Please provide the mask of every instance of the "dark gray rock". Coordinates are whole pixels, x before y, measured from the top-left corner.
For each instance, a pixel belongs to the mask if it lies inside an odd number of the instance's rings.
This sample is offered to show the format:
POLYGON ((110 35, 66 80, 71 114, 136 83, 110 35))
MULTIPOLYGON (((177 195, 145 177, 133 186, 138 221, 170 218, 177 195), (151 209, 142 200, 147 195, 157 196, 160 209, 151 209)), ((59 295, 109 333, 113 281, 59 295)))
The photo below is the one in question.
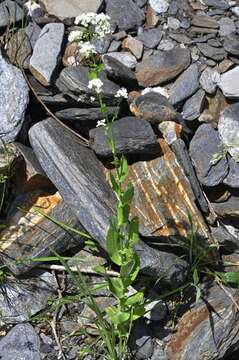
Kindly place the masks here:
MULTIPOLYGON (((77 137, 53 119, 38 123, 32 127, 29 134, 31 143, 37 156, 39 161, 51 180, 59 190, 65 201, 72 209, 80 220, 81 224, 102 247, 106 250, 106 245, 105 241, 110 219, 112 218, 115 210, 116 199, 104 175, 104 169, 92 150, 80 144, 77 137)), ((136 247, 141 260, 141 268, 143 272, 156 276, 163 276, 165 281, 173 284, 177 284, 184 280, 186 275, 186 263, 173 254, 157 251, 151 248, 140 240, 136 247)))
POLYGON ((166 354, 170 360, 188 360, 192 359, 192 353, 194 360, 200 360, 205 359, 209 360, 224 359, 231 353, 238 349, 239 345, 238 333, 239 331, 239 314, 234 303, 238 298, 238 290, 226 287, 226 291, 220 287, 216 285, 208 290, 206 294, 203 294, 203 299, 197 304, 183 315, 179 321, 176 331, 166 345, 166 354))
POLYGON ((128 87, 132 86, 133 87, 137 86, 137 82, 135 74, 130 68, 126 66, 116 59, 110 56, 106 55, 103 57, 103 61, 108 78, 122 85, 128 86, 128 87))
POLYGON ((218 9, 227 10, 230 6, 227 0, 204 0, 204 4, 211 7, 218 9))
POLYGON ((20 6, 15 2, 17 1, 6 0, 4 1, 2 1, 0 5, 0 27, 5 27, 9 25, 15 24, 17 22, 21 21, 24 15, 24 13, 20 6))
POLYGON ((152 331, 151 331, 149 326, 147 326, 144 320, 140 318, 140 320, 136 322, 133 328, 132 333, 130 337, 129 343, 129 347, 134 357, 134 359, 139 360, 145 360, 150 358, 153 354, 154 348, 154 344, 152 335, 152 331))
POLYGON ((137 39, 141 41, 146 47, 152 49, 156 47, 158 45, 162 38, 162 34, 161 30, 157 28, 153 28, 153 29, 144 30, 144 31, 138 33, 137 39))
MULTIPOLYGON (((88 88, 89 82, 89 68, 81 66, 76 67, 70 66, 63 69, 59 77, 56 82, 57 86, 62 93, 78 102, 79 104, 95 106, 99 107, 98 101, 91 101, 91 97, 96 97, 95 91, 88 88)), ((116 105, 118 101, 114 96, 120 87, 108 79, 105 71, 102 71, 99 77, 104 84, 103 89, 103 96, 104 100, 107 105, 116 105)))
POLYGON ((16 67, 6 62, 0 52, 0 86, 1 90, 0 95, 0 112, 1 116, 0 129, 0 139, 7 143, 14 141, 17 137, 20 131, 24 121, 25 116, 25 112, 29 101, 29 93, 28 86, 20 70, 16 67))
POLYGON ((56 70, 59 63, 63 43, 64 33, 64 25, 61 23, 52 23, 44 26, 36 42, 34 47, 33 54, 30 60, 30 70, 39 82, 45 86, 49 86, 55 78, 56 74, 56 70))
POLYGON ((118 29, 123 30, 132 30, 138 27, 138 26, 142 24, 145 18, 144 13, 132 0, 106 0, 106 14, 110 16, 112 24, 113 24, 117 25, 118 29))
POLYGON ((34 22, 29 22, 29 23, 25 29, 25 32, 28 37, 32 47, 33 50, 34 48, 34 47, 36 43, 37 39, 38 39, 41 32, 41 29, 39 25, 38 25, 34 22))
POLYGON ((1 360, 41 360, 40 351, 40 340, 32 325, 28 324, 20 324, 12 328, 5 337, 1 338, 0 343, 0 348, 1 360))
POLYGON ((183 112, 182 114, 183 118, 187 120, 188 121, 192 121, 197 119, 200 115, 203 110, 205 103, 205 93, 203 89, 199 89, 195 94, 186 101, 183 107, 183 112))
POLYGON ((239 163, 234 160, 233 158, 229 157, 228 160, 229 167, 229 171, 227 176, 224 180, 223 183, 233 188, 239 188, 239 163))
POLYGON ((170 89, 170 94, 169 101, 172 105, 176 105, 186 99, 192 95, 198 90, 199 86, 199 70, 197 64, 192 64, 190 67, 181 74, 170 89))
POLYGON ((197 44, 198 49, 200 50, 203 55, 207 57, 216 61, 220 61, 224 59, 226 57, 226 53, 224 49, 222 48, 216 48, 211 46, 207 44, 202 43, 198 43, 200 44, 197 44))
POLYGON ((159 51, 155 54, 148 57, 136 66, 136 76, 138 81, 140 85, 147 87, 148 86, 153 86, 158 85, 173 79, 189 66, 191 60, 190 51, 187 49, 176 48, 171 50, 162 52, 163 51, 159 51))
POLYGON ((239 136, 239 103, 235 103, 226 108, 220 115, 218 125, 218 130, 220 135, 223 142, 227 147, 227 150, 230 155, 236 159, 234 160, 238 160, 239 156, 239 146, 238 142, 239 136))
POLYGON ((235 34, 228 35, 230 36, 225 37, 223 45, 224 49, 231 54, 237 56, 239 56, 239 36, 235 34))
MULTIPOLYGON (((96 127, 96 125, 97 121, 102 119, 102 114, 99 108, 68 108, 56 112, 56 115, 59 119, 64 120, 68 123, 77 128, 77 129, 86 128, 90 129, 96 127)), ((108 107, 107 110, 107 114, 108 118, 112 118, 118 108, 116 107, 108 107)))
POLYGON ((57 284, 54 276, 51 273, 45 272, 43 273, 36 273, 36 277, 28 277, 27 279, 17 280, 6 280, 1 283, 0 294, 0 308, 2 321, 8 324, 14 324, 30 320, 31 317, 46 307, 48 301, 56 292, 57 284))
MULTIPOLYGON (((160 149, 157 140, 156 136, 149 122, 143 119, 138 119, 134 117, 126 117, 114 122, 112 126, 112 131, 115 142, 116 150, 116 154, 119 155, 123 154, 126 156, 147 156, 154 155, 160 153, 160 149)), ((108 138, 104 127, 101 126, 97 128, 90 131, 90 142, 91 148, 95 151, 98 156, 105 158, 112 158, 112 151, 108 144, 108 138)))
POLYGON ((115 59, 121 63, 123 65, 129 68, 129 69, 133 69, 135 68, 137 64, 137 60, 135 56, 129 52, 125 51, 126 52, 114 52, 108 53, 108 57, 111 57, 115 59))
POLYGON ((195 167, 198 178, 201 183, 206 186, 213 186, 217 185, 222 182, 228 173, 228 165, 227 160, 223 158, 213 165, 212 162, 213 156, 221 153, 222 149, 222 144, 218 132, 209 124, 202 124, 197 130, 192 140, 191 140, 189 152, 193 163, 195 167))

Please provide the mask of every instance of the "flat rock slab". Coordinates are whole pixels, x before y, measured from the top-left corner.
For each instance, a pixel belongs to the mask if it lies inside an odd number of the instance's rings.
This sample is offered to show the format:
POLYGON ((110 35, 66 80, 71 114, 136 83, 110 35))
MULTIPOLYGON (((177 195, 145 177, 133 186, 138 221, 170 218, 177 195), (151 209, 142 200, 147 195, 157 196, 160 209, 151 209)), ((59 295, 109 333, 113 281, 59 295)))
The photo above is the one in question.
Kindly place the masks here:
POLYGON ((228 218, 226 217, 233 218, 238 218, 239 214, 239 197, 235 196, 231 196, 230 198, 223 202, 211 202, 212 205, 214 210, 219 217, 224 218, 228 218))
POLYGON ((16 67, 7 63, 4 59, 0 52, 0 90, 1 88, 0 97, 0 112, 1 116, 0 129, 0 139, 7 143, 14 141, 17 137, 20 131, 24 121, 26 108, 27 108, 29 100, 29 91, 28 86, 20 70, 16 67))
POLYGON ((189 152, 197 174, 200 183, 206 186, 213 186, 217 185, 222 182, 228 173, 228 165, 227 161, 224 157, 215 164, 212 164, 213 156, 217 154, 221 154, 222 150, 222 143, 218 132, 209 124, 202 124, 197 130, 190 144, 189 152))
POLYGON ((64 35, 64 24, 60 23, 51 23, 44 26, 34 47, 33 54, 30 60, 30 64, 29 68, 32 73, 39 82, 45 86, 49 86, 52 82, 54 78, 56 69, 58 65, 60 58, 62 47, 64 35))
POLYGON ((135 191, 135 196, 133 200, 132 216, 139 216, 140 232, 143 236, 152 237, 160 237, 165 238, 169 236, 174 236, 181 239, 187 235, 190 228, 188 216, 188 213, 192 214, 195 225, 198 231, 198 235, 204 238, 208 238, 207 228, 202 217, 195 204, 195 198, 189 180, 185 175, 174 154, 162 139, 160 143, 165 155, 151 161, 134 163, 130 168, 129 173, 129 180, 133 183, 135 191))
POLYGON ((136 28, 142 24, 145 18, 144 12, 137 5, 136 3, 131 0, 106 0, 106 14, 110 16, 112 24, 116 25, 117 26, 119 30, 132 30, 136 28))
POLYGON ((80 228, 79 222, 68 206, 63 202, 59 193, 53 194, 38 190, 38 191, 17 197, 10 210, 6 222, 6 227, 0 234, 2 240, 0 248, 0 257, 1 263, 8 267, 15 275, 19 275, 28 271, 40 263, 32 260, 32 259, 41 257, 54 256, 51 250, 61 254, 68 248, 80 246, 83 242, 80 237, 70 233, 69 231, 64 230, 52 221, 34 210, 39 208, 44 214, 58 220, 75 228, 80 228), (25 211, 17 210, 17 206, 25 211))
POLYGON ((223 45, 224 49, 231 54, 237 56, 239 55, 239 36, 234 34, 228 35, 230 36, 225 37, 223 45))
POLYGON ((130 86, 135 87, 137 86, 137 82, 135 74, 130 68, 121 62, 116 58, 113 56, 111 56, 106 55, 103 57, 103 61, 108 78, 116 82, 117 83, 127 86, 127 88, 132 87, 130 86))
POLYGON ((237 290, 231 288, 224 291, 218 286, 214 286, 210 291, 208 295, 204 296, 205 301, 201 300, 196 306, 184 314, 179 321, 176 332, 169 341, 166 347, 166 353, 168 360, 191 360, 193 355, 193 360, 200 360, 205 359, 210 360, 223 359, 233 351, 237 350, 239 346, 239 340, 238 336, 239 328, 239 314, 237 309, 232 300, 233 299, 238 305, 239 295, 237 290))
POLYGON ((137 65, 136 70, 136 77, 140 85, 147 87, 148 86, 153 86, 158 85, 173 79, 189 66, 191 58, 190 53, 188 49, 177 48, 167 51, 160 51, 156 54, 150 56, 137 65))
MULTIPOLYGON (((101 246, 106 250, 106 245, 105 240, 110 220, 115 212, 116 200, 111 188, 106 180, 103 167, 92 150, 80 144, 77 137, 63 127, 55 119, 48 119, 33 126, 30 130, 30 141, 37 157, 39 161, 51 180, 59 190, 63 197, 65 202, 72 208, 82 225, 101 246)), ((166 281, 174 284, 178 284, 185 279, 187 265, 184 261, 172 254, 157 251, 147 246, 144 242, 140 241, 137 245, 136 249, 139 254, 141 261, 141 270, 153 276, 165 276, 166 281), (169 271, 165 271, 171 263, 169 271)))
POLYGON ((236 66, 236 67, 232 69, 221 75, 221 79, 218 85, 222 91, 225 97, 234 98, 239 98, 239 66, 236 66))
POLYGON ((5 337, 1 338, 0 342, 0 346, 1 360, 15 360, 19 359, 30 360, 41 360, 40 351, 40 339, 31 324, 20 324, 12 328, 5 337))
MULTIPOLYGON (((160 152, 160 149, 157 140, 156 136, 149 122, 143 119, 138 119, 134 117, 125 117, 118 120, 113 123, 112 127, 112 131, 113 137, 115 141, 115 148, 117 156, 124 154, 127 157, 140 156, 149 156, 155 155, 160 152)), ((108 143, 108 137, 106 133, 105 128, 101 126, 90 131, 90 143, 92 148, 100 157, 107 158, 112 158, 112 151, 108 143)))
POLYGON ((66 18, 72 18, 80 15, 84 13, 92 12, 97 13, 99 9, 100 9, 102 4, 102 0, 48 0, 41 0, 41 2, 44 6, 49 15, 53 15, 62 20, 66 18))
POLYGON ((239 103, 236 103, 231 105, 223 111, 220 115, 218 125, 218 130, 223 143, 225 144, 230 155, 236 159, 234 160, 239 160, 239 103))
POLYGON ((203 55, 207 57, 216 61, 220 61, 224 59, 226 57, 226 53, 224 49, 219 47, 220 48, 213 47, 207 44, 202 43, 198 43, 200 44, 197 44, 198 49, 200 50, 203 55))
POLYGON ((112 52, 107 54, 108 57, 112 57, 117 60, 122 64, 127 67, 131 69, 134 69, 137 64, 137 61, 134 55, 133 55, 129 52, 112 52))
POLYGON ((187 68, 177 79, 173 85, 170 90, 170 94, 169 101, 172 105, 176 105, 186 99, 192 95, 198 90, 199 86, 199 70, 197 64, 193 64, 187 68))
POLYGON ((203 89, 199 89, 195 94, 186 101, 183 107, 183 112, 182 114, 184 119, 191 121, 196 120, 200 115, 203 110, 203 108, 205 104, 206 96, 205 98, 205 93, 203 89))

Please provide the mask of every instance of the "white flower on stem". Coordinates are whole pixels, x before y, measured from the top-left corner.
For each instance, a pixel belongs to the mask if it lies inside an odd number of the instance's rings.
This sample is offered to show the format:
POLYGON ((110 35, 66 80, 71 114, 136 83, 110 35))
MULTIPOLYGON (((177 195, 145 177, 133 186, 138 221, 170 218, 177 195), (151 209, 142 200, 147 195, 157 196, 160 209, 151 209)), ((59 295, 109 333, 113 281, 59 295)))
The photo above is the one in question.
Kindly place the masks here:
POLYGON ((89 81, 88 87, 89 89, 93 89, 97 94, 100 94, 102 92, 103 88, 103 82, 98 78, 94 79, 93 79, 89 81))
POLYGON ((104 38, 105 35, 111 33, 110 16, 106 15, 103 13, 98 14, 90 12, 90 13, 83 14, 75 18, 75 24, 79 25, 79 24, 83 26, 88 29, 91 27, 93 30, 92 37, 96 39, 99 39, 104 38))
POLYGON ((79 44, 80 48, 80 53, 83 57, 88 58, 93 54, 96 54, 97 52, 94 46, 94 45, 89 42, 82 42, 79 44))
POLYGON ((80 42, 82 40, 83 32, 82 30, 73 30, 75 31, 71 31, 68 37, 69 42, 80 42))
POLYGON ((76 17, 75 22, 76 25, 80 24, 85 27, 88 27, 89 25, 93 25, 95 24, 96 16, 98 15, 92 12, 88 12, 90 13, 85 13, 81 15, 76 17))
POLYGON ((96 127, 98 127, 102 126, 106 127, 106 119, 101 119, 103 120, 99 120, 97 123, 96 127))
POLYGON ((123 88, 119 89, 115 95, 115 98, 123 98, 127 99, 128 97, 128 93, 126 88, 122 87, 123 88))
POLYGON ((97 99, 93 96, 91 96, 90 99, 90 100, 92 103, 97 99))
POLYGON ((27 2, 24 5, 28 11, 28 15, 31 16, 33 15, 34 10, 40 9, 41 8, 39 4, 35 3, 35 1, 31 0, 27 2))

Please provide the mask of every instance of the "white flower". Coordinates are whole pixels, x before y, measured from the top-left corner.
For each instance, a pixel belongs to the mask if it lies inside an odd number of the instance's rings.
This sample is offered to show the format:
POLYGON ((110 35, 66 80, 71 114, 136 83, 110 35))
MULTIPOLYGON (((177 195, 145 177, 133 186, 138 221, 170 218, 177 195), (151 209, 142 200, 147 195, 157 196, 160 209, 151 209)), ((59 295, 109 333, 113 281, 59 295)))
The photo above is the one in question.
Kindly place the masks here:
POLYGON ((97 99, 93 96, 91 96, 90 99, 91 102, 93 102, 97 99))
POLYGON ((68 37, 69 42, 80 42, 82 40, 83 32, 82 30, 73 30, 75 31, 71 31, 68 37))
POLYGON ((89 42, 82 42, 78 45, 80 46, 80 51, 81 55, 85 57, 85 58, 89 58, 92 54, 97 53, 96 49, 95 49, 94 45, 89 42))
POLYGON ((105 128, 106 124, 106 119, 101 119, 103 120, 99 120, 97 123, 96 127, 104 126, 105 128))
POLYGON ((90 12, 90 13, 83 14, 75 18, 75 24, 79 24, 83 26, 88 29, 90 28, 88 27, 93 27, 94 32, 93 37, 97 39, 102 38, 107 34, 111 33, 110 17, 109 16, 102 13, 98 14, 90 12))
POLYGON ((115 96, 117 98, 123 98, 127 99, 128 97, 128 93, 126 88, 122 87, 122 88, 118 90, 115 96))
POLYGON ((76 16, 75 23, 76 25, 80 24, 85 27, 89 27, 88 26, 93 24, 94 26, 95 22, 96 14, 92 12, 88 12, 90 13, 85 13, 77 17, 76 16))
POLYGON ((103 88, 103 82, 98 78, 96 79, 90 80, 88 86, 89 89, 91 89, 95 90, 96 93, 99 94, 102 92, 103 88))
POLYGON ((26 7, 28 11, 28 15, 31 16, 33 15, 34 10, 40 9, 41 8, 39 4, 36 3, 32 0, 30 0, 23 5, 26 7))

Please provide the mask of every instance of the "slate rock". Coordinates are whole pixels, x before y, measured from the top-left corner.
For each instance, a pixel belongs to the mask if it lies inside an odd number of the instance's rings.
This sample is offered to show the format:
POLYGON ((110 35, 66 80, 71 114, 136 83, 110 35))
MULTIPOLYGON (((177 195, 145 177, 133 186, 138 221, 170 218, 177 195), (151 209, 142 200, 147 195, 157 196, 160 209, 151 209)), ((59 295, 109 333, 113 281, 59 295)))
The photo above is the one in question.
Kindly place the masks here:
POLYGON ((218 125, 218 131, 221 137, 223 143, 227 146, 227 150, 229 154, 237 160, 239 156, 239 145, 238 141, 239 137, 239 103, 235 103, 226 108, 220 115, 218 125))
POLYGON ((210 292, 204 295, 202 300, 193 308, 186 312, 179 321, 177 328, 175 333, 166 345, 166 354, 169 360, 188 360, 192 358, 193 353, 193 360, 200 360, 205 359, 210 360, 223 359, 239 348, 239 340, 237 335, 239 330, 239 315, 232 300, 238 301, 238 291, 234 289, 229 288, 225 291, 216 285, 208 291, 210 292))
POLYGON ((29 22, 25 29, 25 32, 30 42, 32 48, 33 50, 36 43, 37 39, 38 39, 41 32, 41 27, 34 22, 29 22))
MULTIPOLYGON (((156 154, 160 152, 159 145, 158 147, 157 139, 149 122, 143 119, 138 119, 134 117, 124 117, 119 120, 114 122, 112 126, 112 131, 114 139, 115 139, 116 153, 118 156, 123 154, 126 156, 151 156, 156 154)), ((98 156, 105 158, 112 158, 112 151, 108 144, 108 138, 105 132, 105 128, 101 126, 90 131, 90 142, 91 148, 95 151, 98 156)))
POLYGON ((239 188, 239 163, 234 160, 234 159, 230 157, 228 160, 229 167, 229 171, 227 176, 224 180, 223 182, 224 184, 229 186, 233 188, 239 188))
POLYGON ((143 31, 138 33, 137 39, 141 41, 146 47, 152 49, 156 47, 159 43, 162 38, 162 34, 163 35, 160 29, 158 28, 154 28, 152 29, 145 30, 143 31))
POLYGON ((239 98, 239 66, 237 66, 231 70, 228 71, 221 75, 221 77, 220 81, 218 85, 222 91, 225 97, 234 98, 239 98))
POLYGON ((236 32, 236 27, 233 19, 231 19, 227 17, 224 17, 219 20, 220 29, 219 30, 219 34, 221 37, 230 35, 231 34, 236 32))
POLYGON ((201 53, 205 56, 216 61, 220 61, 224 59, 226 57, 226 53, 224 49, 222 48, 216 48, 211 46, 207 44, 201 43, 200 42, 197 46, 201 53))
POLYGON ((237 196, 231 196, 230 198, 223 202, 211 202, 211 204, 216 214, 221 218, 233 218, 238 219, 239 213, 239 197, 237 196))
POLYGON ((106 14, 110 16, 112 24, 118 25, 117 26, 119 30, 132 30, 136 28, 142 24, 145 18, 143 10, 142 10, 131 0, 106 0, 106 14))
POLYGON ((154 11, 159 14, 164 13, 168 10, 169 6, 169 2, 165 0, 149 0, 149 4, 154 11))
POLYGON ((51 23, 44 26, 35 45, 32 56, 30 60, 30 70, 39 82, 45 86, 49 86, 55 78, 56 74, 55 74, 60 58, 63 43, 64 33, 64 25, 61 23, 51 23))
POLYGON ((225 37, 223 45, 224 49, 231 54, 237 56, 239 56, 239 36, 235 34, 228 35, 230 36, 225 37))
POLYGON ((24 69, 28 69, 31 55, 32 53, 32 49, 30 41, 24 29, 19 29, 16 33, 12 35, 10 39, 6 45, 6 51, 8 56, 11 63, 16 65, 19 67, 23 67, 24 69))
POLYGON ((49 15, 53 15, 61 20, 63 20, 67 18, 72 18, 80 15, 84 13, 92 12, 97 13, 101 8, 102 4, 102 0, 89 0, 91 1, 85 0, 56 0, 58 1, 52 0, 41 0, 41 2, 44 6, 49 15))
MULTIPOLYGON (((110 219, 112 218, 115 210, 116 200, 111 188, 105 178, 104 169, 92 150, 80 144, 77 137, 53 119, 38 123, 33 126, 29 132, 30 140, 39 161, 51 180, 59 190, 67 204, 72 208, 82 225, 101 246, 106 250, 106 245, 105 241, 110 219)), ((136 247, 136 250, 140 257, 142 271, 153 276, 164 276, 164 281, 173 284, 178 284, 185 279, 187 266, 183 260, 174 255, 153 249, 140 240, 136 247)))
POLYGON ((136 76, 139 84, 146 87, 151 86, 159 85, 165 82, 173 79, 189 66, 191 58, 190 55, 190 51, 187 49, 176 48, 171 50, 162 52, 162 51, 150 56, 137 65, 136 70, 136 76))
POLYGON ((117 60, 125 66, 131 69, 134 69, 137 64, 137 61, 134 55, 133 55, 129 52, 112 52, 107 54, 108 57, 112 57, 117 60))
POLYGON ((164 121, 180 121, 181 117, 180 116, 169 102, 166 97, 158 93, 152 92, 137 97, 131 105, 130 107, 132 112, 137 116, 142 117, 154 125, 160 123, 164 121))
POLYGON ((143 52, 144 47, 142 42, 135 38, 130 35, 122 42, 122 47, 126 49, 130 50, 130 51, 138 60, 141 59, 143 52))
POLYGON ((135 322, 129 341, 129 347, 134 357, 134 359, 139 360, 145 360, 150 358, 153 354, 154 348, 154 344, 152 334, 152 332, 150 328, 145 322, 143 319, 141 319, 136 322, 135 322))
POLYGON ((172 105, 176 105, 186 99, 192 95, 198 90, 199 86, 199 70, 197 64, 193 64, 190 66, 179 76, 170 89, 170 94, 169 101, 172 105))
POLYGON ((208 93, 211 94, 215 93, 217 86, 220 81, 220 75, 216 69, 212 69, 211 67, 207 67, 202 73, 200 77, 200 84, 203 89, 208 93))
POLYGON ((16 279, 12 280, 9 279, 2 282, 0 292, 0 301, 1 319, 7 324, 14 324, 30 320, 31 317, 46 307, 48 300, 55 295, 57 286, 55 278, 51 273, 45 272, 40 273, 36 272, 35 277, 19 280, 16 279))
POLYGON ((6 62, 0 52, 0 86, 1 90, 0 97, 0 112, 1 116, 0 129, 0 139, 7 143, 14 141, 17 137, 20 131, 24 121, 25 113, 29 100, 29 93, 28 86, 20 70, 16 67, 6 62))
POLYGON ((107 74, 108 78, 120 84, 128 87, 132 86, 133 87, 137 86, 137 82, 135 74, 129 67, 123 64, 115 58, 111 56, 105 55, 103 58, 104 67, 107 74))
MULTIPOLYGON (((100 110, 100 108, 65 108, 67 109, 60 110, 56 112, 56 116, 60 119, 63 120, 79 129, 82 127, 83 128, 93 128, 97 125, 96 124, 97 121, 102 119, 102 114, 100 110)), ((108 118, 112 118, 116 111, 117 111, 117 107, 107 107, 107 114, 108 118)))
POLYGON ((6 27, 6 26, 14 24, 22 20, 24 16, 24 13, 22 9, 16 2, 17 1, 6 0, 4 1, 2 1, 0 5, 0 27, 6 27))
POLYGON ((222 149, 222 144, 220 139, 219 134, 210 124, 202 124, 197 130, 193 138, 190 143, 189 153, 195 168, 200 183, 206 186, 213 186, 217 185, 222 182, 228 173, 228 167, 227 160, 223 158, 213 165, 212 160, 213 156, 221 153, 222 149))
POLYGON ((19 324, 14 327, 9 331, 7 335, 0 339, 0 346, 1 360, 21 360, 19 359, 28 360, 41 360, 40 351, 40 339, 31 324, 19 324))
POLYGON ((219 26, 218 22, 213 18, 207 15, 197 15, 195 16, 194 16, 191 22, 192 25, 200 27, 212 28, 217 29, 219 26))
MULTIPOLYGON (((62 70, 59 77, 56 82, 56 85, 63 94, 69 98, 73 99, 80 104, 94 106, 99 107, 98 101, 92 101, 91 98, 96 96, 94 90, 88 88, 89 82, 89 68, 82 66, 68 66, 62 70)), ((105 71, 102 71, 99 77, 103 83, 103 96, 104 100, 107 105, 117 105, 118 100, 114 96, 120 87, 108 79, 105 71)))
POLYGON ((205 0, 203 1, 205 5, 218 9, 226 10, 229 9, 230 6, 227 0, 205 0))
POLYGON ((183 107, 183 110, 182 115, 185 120, 190 121, 196 120, 200 115, 203 110, 205 103, 205 93, 203 89, 199 89, 195 94, 186 101, 183 107))

